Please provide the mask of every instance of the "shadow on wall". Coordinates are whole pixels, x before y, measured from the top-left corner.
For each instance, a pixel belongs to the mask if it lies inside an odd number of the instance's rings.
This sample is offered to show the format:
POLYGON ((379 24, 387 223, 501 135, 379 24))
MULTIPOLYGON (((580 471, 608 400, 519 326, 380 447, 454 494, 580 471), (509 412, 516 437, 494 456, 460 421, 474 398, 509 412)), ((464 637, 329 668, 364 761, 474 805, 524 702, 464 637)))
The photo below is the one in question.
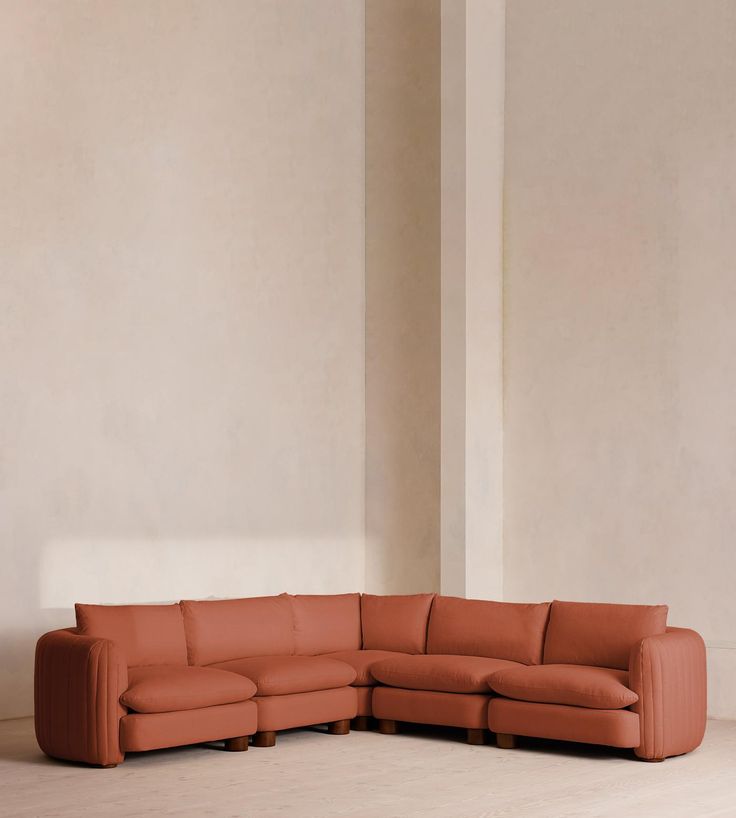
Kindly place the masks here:
POLYGON ((366 590, 402 593, 439 589, 440 565, 440 5, 439 0, 369 0, 365 5, 365 264, 366 324, 365 347, 366 405, 366 590))
POLYGON ((251 540, 245 538, 179 539, 156 539, 67 538, 51 540, 42 547, 34 564, 26 561, 21 572, 5 575, 14 583, 30 590, 34 585, 28 573, 35 568, 37 593, 30 592, 2 617, 0 632, 2 659, 0 666, 0 719, 30 715, 33 710, 33 665, 36 639, 46 631, 75 625, 74 602, 119 604, 130 603, 172 602, 184 598, 233 597, 275 594, 283 592, 326 593, 363 590, 363 538, 355 538, 251 540))

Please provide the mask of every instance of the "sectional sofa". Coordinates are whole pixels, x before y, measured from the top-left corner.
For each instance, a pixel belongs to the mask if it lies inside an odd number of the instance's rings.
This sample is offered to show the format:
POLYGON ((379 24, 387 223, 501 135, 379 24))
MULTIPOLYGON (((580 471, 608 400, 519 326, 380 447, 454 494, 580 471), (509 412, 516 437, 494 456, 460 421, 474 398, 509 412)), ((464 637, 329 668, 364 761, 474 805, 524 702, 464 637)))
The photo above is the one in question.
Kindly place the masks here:
POLYGON ((482 744, 491 730, 500 748, 512 748, 520 735, 631 748, 638 757, 652 762, 693 750, 702 742, 706 718, 706 671, 704 642, 694 630, 666 627, 667 607, 564 602, 525 604, 462 599, 431 594, 405 596, 284 594, 276 596, 227 600, 183 601, 178 604, 127 606, 76 605, 77 627, 44 634, 37 643, 35 673, 35 721, 38 744, 47 755, 104 767, 116 767, 128 752, 224 740, 227 750, 247 751, 250 736, 255 747, 273 746, 280 729, 326 724, 333 735, 368 728, 375 718, 381 733, 394 734, 402 721, 465 728, 469 744, 482 744))

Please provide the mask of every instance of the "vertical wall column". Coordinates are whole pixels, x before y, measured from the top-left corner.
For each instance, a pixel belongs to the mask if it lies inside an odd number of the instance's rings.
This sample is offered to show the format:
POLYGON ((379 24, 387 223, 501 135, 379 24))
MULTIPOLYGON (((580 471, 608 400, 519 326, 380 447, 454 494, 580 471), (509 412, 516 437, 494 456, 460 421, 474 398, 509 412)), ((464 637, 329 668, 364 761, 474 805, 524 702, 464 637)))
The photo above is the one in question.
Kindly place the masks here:
POLYGON ((435 590, 439 584, 440 558, 440 0, 365 0, 365 150, 366 162, 365 265, 366 327, 366 591, 382 593, 404 593, 435 590))
POLYGON ((441 591, 450 594, 500 599, 503 591, 502 570, 503 353, 502 242, 505 14, 504 0, 442 0, 441 75, 441 591))

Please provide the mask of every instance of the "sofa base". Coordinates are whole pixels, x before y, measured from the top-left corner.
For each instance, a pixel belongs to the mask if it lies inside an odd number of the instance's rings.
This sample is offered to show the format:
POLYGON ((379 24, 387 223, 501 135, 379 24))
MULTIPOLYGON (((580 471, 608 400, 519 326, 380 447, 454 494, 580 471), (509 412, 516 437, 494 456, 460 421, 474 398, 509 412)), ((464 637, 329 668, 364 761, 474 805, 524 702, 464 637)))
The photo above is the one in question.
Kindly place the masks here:
POLYGON ((488 726, 495 733, 512 737, 517 735, 612 746, 622 748, 636 748, 640 742, 639 715, 627 709, 613 710, 601 710, 563 705, 526 702, 494 697, 488 707, 488 726))
MULTIPOLYGON (((258 731, 253 738, 253 745, 260 748, 272 747, 276 745, 276 741, 277 735, 276 731, 258 731)), ((328 723, 328 733, 332 735, 347 735, 350 731, 351 721, 347 719, 333 721, 328 723)))
POLYGON ((262 747, 275 745, 275 733, 281 730, 320 724, 348 721, 358 716, 357 696, 355 687, 343 687, 334 689, 276 696, 261 696, 253 699, 258 708, 257 733, 254 739, 254 746, 262 747), (272 737, 265 734, 274 734, 272 737))
POLYGON ((120 744, 123 752, 142 751, 228 739, 246 737, 256 732, 257 710, 253 701, 235 703, 191 710, 160 713, 130 713, 122 718, 120 724, 120 744))
MULTIPOLYGON (((277 735, 276 731, 259 731, 253 737, 253 745, 260 748, 274 747, 276 744, 277 735)), ((347 735, 350 731, 351 720, 347 719, 328 723, 328 733, 332 735, 347 735)))
MULTIPOLYGON (((478 746, 486 744, 486 729, 480 728, 465 728, 466 736, 466 743, 470 745, 478 746)), ((378 719, 378 731, 384 735, 396 735, 399 731, 399 725, 396 720, 382 719, 378 719)))
POLYGON ((490 696, 479 694, 450 693, 387 687, 376 687, 373 692, 372 703, 373 714, 380 720, 401 721, 444 726, 460 727, 484 730, 488 727, 488 704, 490 696))
POLYGON ((369 717, 373 715, 372 704, 372 699, 374 687, 367 686, 365 687, 355 687, 357 699, 357 717, 369 717))

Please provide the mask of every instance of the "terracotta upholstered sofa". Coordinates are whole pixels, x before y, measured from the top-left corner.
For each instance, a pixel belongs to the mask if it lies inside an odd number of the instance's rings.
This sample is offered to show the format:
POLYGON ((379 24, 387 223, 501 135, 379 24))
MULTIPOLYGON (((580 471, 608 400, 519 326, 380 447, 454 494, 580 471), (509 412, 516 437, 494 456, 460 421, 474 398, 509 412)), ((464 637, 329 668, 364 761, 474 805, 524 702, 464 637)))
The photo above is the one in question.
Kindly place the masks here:
POLYGON ((666 627, 667 606, 619 605, 565 602, 526 604, 471 600, 428 594, 405 596, 283 594, 279 596, 228 600, 186 601, 171 605, 112 606, 76 605, 77 627, 43 635, 36 646, 35 719, 38 744, 50 756, 102 766, 117 766, 127 752, 223 740, 229 750, 247 750, 250 735, 255 746, 273 746, 278 730, 326 723, 335 735, 366 728, 374 716, 382 733, 394 733, 401 721, 466 728, 469 743, 483 743, 489 728, 500 747, 513 747, 516 736, 531 736, 631 748, 642 759, 656 761, 695 749, 703 738, 706 715, 705 648, 695 631, 666 627))

